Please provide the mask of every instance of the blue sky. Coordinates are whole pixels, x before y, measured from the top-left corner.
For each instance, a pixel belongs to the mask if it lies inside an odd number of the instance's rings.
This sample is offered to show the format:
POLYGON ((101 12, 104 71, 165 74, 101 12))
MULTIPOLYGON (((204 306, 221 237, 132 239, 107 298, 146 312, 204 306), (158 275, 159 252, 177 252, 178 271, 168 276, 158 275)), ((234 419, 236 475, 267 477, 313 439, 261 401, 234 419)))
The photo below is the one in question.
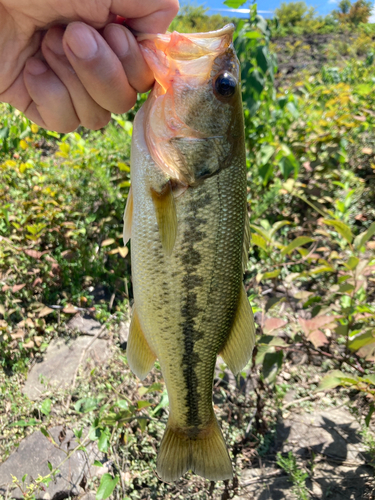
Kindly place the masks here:
MULTIPOLYGON (((318 13, 322 15, 326 15, 336 7, 336 3, 338 3, 338 0, 316 0, 318 1, 310 0, 305 0, 307 5, 315 7, 318 13)), ((203 5, 208 8, 215 9, 222 9, 227 7, 223 4, 223 0, 195 0, 191 2, 188 0, 180 0, 180 4, 182 5, 187 3, 191 3, 195 5, 203 5)), ((272 11, 279 6, 282 2, 282 0, 258 0, 257 4, 259 11, 272 11)), ((210 10, 209 13, 214 13, 214 10, 210 10)), ((247 7, 245 3, 243 7, 247 7)), ((226 13, 222 12, 223 16, 226 13)))

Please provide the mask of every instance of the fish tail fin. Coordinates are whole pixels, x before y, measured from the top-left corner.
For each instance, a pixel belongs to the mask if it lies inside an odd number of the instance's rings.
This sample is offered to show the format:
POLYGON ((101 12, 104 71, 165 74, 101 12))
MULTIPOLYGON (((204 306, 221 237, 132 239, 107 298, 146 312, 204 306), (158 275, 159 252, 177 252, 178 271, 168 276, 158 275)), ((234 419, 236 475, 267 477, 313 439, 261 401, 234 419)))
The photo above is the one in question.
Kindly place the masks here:
POLYGON ((188 470, 192 470, 197 474, 213 481, 232 479, 233 475, 231 462, 223 436, 215 416, 214 415, 211 424, 200 432, 197 437, 193 438, 189 437, 182 429, 175 429, 168 424, 160 446, 157 462, 157 470, 160 477, 165 481, 169 482, 177 480, 188 470))

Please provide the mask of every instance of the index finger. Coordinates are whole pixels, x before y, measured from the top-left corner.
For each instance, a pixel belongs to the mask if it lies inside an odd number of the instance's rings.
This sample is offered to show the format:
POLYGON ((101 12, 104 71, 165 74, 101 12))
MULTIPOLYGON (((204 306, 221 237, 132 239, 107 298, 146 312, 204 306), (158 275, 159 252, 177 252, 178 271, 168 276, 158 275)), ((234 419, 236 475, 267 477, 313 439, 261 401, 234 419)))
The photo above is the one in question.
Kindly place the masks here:
POLYGON ((126 24, 136 31, 144 33, 164 33, 167 29, 173 19, 177 15, 179 8, 179 0, 113 0, 110 7, 111 14, 112 13, 125 18, 126 24))

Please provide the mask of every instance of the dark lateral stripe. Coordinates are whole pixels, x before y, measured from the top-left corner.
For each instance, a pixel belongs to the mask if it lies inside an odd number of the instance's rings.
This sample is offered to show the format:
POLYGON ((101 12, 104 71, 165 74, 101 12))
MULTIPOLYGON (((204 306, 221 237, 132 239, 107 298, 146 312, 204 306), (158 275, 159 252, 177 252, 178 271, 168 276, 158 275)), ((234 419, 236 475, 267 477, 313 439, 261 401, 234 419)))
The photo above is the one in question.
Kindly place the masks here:
POLYGON ((198 274, 199 265, 201 264, 201 256, 198 251, 194 248, 194 244, 203 240, 206 234, 202 231, 208 220, 198 217, 198 208, 206 205, 210 203, 210 197, 208 193, 202 194, 202 197, 191 202, 189 209, 190 214, 186 221, 187 225, 183 238, 183 244, 184 252, 181 256, 182 265, 185 272, 184 281, 184 285, 186 292, 186 296, 181 309, 181 315, 184 320, 181 325, 184 338, 183 371, 184 379, 187 390, 186 402, 187 414, 187 427, 197 427, 202 424, 199 414, 199 404, 200 396, 198 392, 198 379, 196 371, 196 367, 201 360, 198 353, 194 352, 194 347, 196 342, 199 338, 200 334, 195 327, 195 320, 202 310, 198 307, 197 300, 198 295, 196 289, 202 285, 202 279, 198 274))

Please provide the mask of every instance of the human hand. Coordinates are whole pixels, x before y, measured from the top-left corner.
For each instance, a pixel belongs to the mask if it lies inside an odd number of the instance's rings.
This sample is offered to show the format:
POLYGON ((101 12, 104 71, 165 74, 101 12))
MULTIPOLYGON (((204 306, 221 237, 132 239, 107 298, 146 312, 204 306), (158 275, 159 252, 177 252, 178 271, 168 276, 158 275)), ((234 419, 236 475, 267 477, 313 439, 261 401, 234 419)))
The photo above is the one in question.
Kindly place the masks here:
POLYGON ((137 92, 147 91, 153 83, 153 76, 144 59, 135 38, 128 29, 118 23, 117 15, 125 18, 128 26, 137 31, 153 33, 164 32, 178 11, 178 0, 16 0, 0 0, 0 101, 9 103, 23 112, 29 118, 42 127, 60 132, 69 132, 81 125, 93 129, 99 129, 108 123, 111 113, 125 113, 135 104, 137 92))

